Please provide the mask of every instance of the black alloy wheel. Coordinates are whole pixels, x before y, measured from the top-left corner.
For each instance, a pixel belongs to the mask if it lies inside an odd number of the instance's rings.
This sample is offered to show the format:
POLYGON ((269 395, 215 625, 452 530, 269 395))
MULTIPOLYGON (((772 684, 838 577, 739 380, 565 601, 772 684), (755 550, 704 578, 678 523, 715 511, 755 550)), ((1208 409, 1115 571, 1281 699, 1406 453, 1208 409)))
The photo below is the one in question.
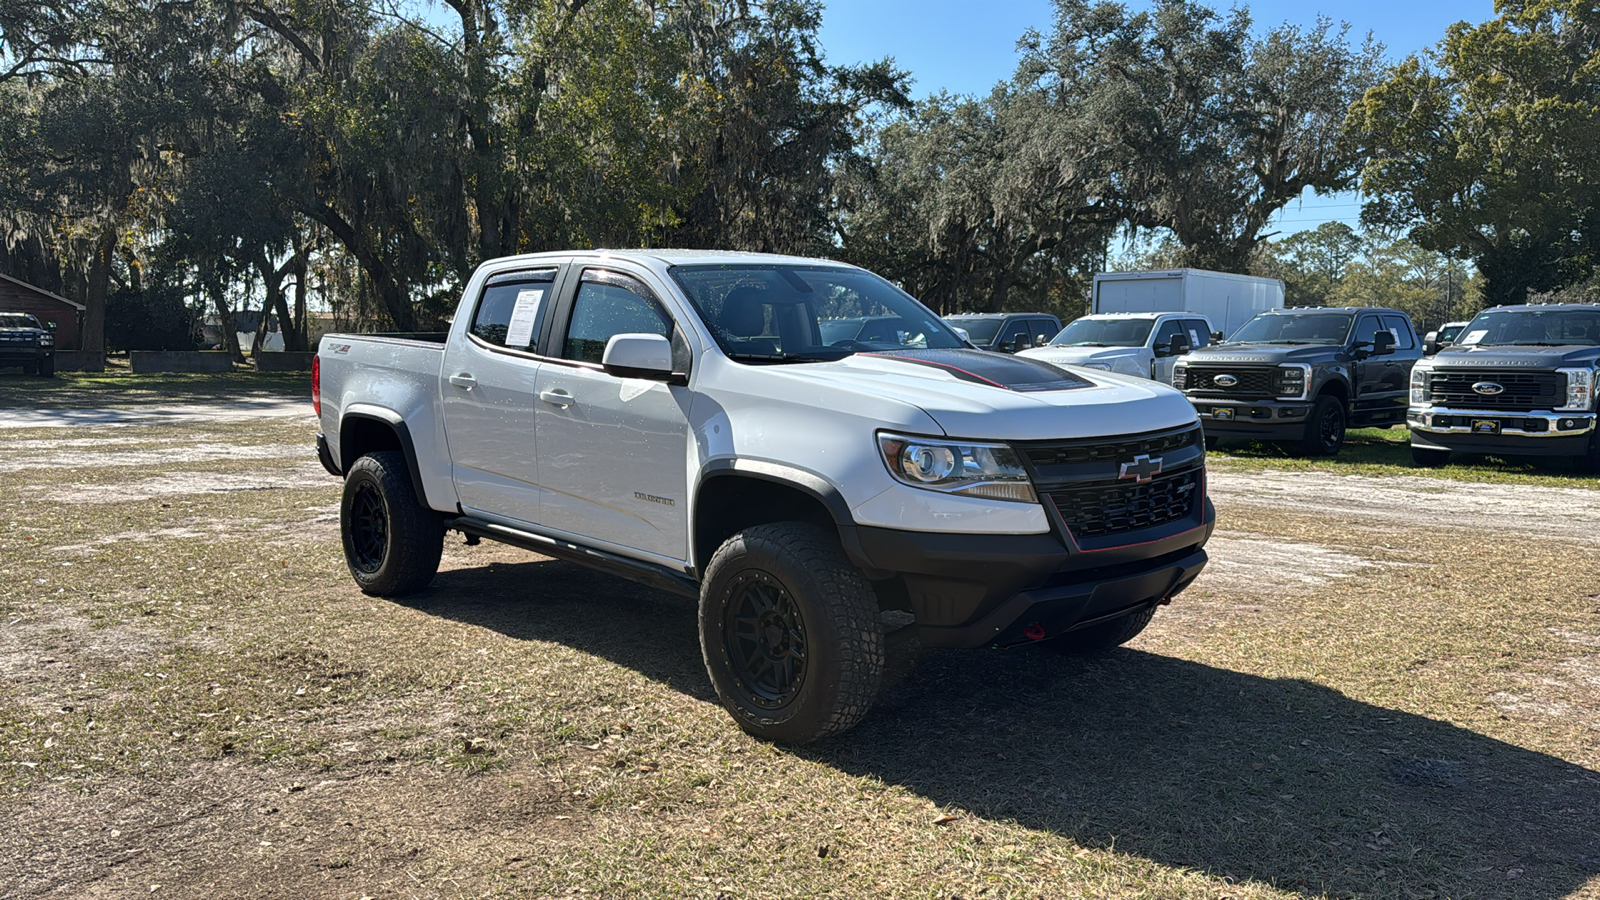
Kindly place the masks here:
POLYGON ((804 620, 793 598, 780 582, 764 571, 747 570, 736 577, 730 585, 724 605, 723 638, 733 676, 742 692, 757 706, 770 709, 780 708, 794 699, 804 683, 807 672, 807 634, 804 620))
POLYGON ((351 503, 349 527, 352 553, 350 561, 353 567, 366 574, 376 574, 383 563, 389 543, 389 528, 388 515, 380 492, 375 482, 365 481, 356 485, 351 503))
POLYGON ((1302 447, 1307 456, 1325 456, 1337 454, 1342 447, 1346 437, 1346 415, 1342 401, 1336 396, 1325 395, 1317 399, 1307 422, 1302 447))

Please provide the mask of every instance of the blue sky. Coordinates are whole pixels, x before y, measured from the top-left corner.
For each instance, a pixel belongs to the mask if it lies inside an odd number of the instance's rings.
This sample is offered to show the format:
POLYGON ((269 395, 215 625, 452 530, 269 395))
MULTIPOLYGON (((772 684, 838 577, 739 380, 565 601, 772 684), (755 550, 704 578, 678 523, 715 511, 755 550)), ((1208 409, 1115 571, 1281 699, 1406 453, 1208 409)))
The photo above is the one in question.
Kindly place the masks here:
MULTIPOLYGON (((919 98, 943 90, 953 93, 983 95, 1011 74, 1016 63, 1015 43, 1030 26, 1047 32, 1053 20, 1053 2, 1042 0, 828 0, 820 39, 830 61, 836 64, 864 62, 889 57, 914 77, 913 93, 919 98)), ((1370 32, 1393 61, 1433 46, 1442 38, 1448 25, 1461 20, 1476 23, 1494 18, 1492 0, 1354 0, 1323 4, 1280 0, 1258 0, 1247 5, 1258 32, 1286 22, 1310 27, 1321 10, 1337 22, 1348 22, 1355 40, 1370 32)), ((1323 197, 1307 196, 1285 208, 1268 228, 1284 236, 1334 219, 1356 225, 1360 202, 1353 193, 1323 197)), ((1133 0, 1126 5, 1139 9, 1149 4, 1133 0)))

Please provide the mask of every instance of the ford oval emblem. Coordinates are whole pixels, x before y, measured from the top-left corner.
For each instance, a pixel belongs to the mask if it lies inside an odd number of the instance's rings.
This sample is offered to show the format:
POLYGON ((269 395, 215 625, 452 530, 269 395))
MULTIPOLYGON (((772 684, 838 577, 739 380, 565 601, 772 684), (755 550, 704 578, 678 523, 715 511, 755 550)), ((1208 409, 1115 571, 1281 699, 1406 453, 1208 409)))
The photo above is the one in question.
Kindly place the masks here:
POLYGON ((1472 389, 1479 394, 1489 396, 1500 395, 1505 389, 1502 385, 1492 382, 1483 381, 1472 385, 1472 389))
POLYGON ((1238 384, 1239 379, 1233 375, 1227 374, 1215 375, 1213 379, 1214 384, 1221 387, 1232 387, 1238 384))

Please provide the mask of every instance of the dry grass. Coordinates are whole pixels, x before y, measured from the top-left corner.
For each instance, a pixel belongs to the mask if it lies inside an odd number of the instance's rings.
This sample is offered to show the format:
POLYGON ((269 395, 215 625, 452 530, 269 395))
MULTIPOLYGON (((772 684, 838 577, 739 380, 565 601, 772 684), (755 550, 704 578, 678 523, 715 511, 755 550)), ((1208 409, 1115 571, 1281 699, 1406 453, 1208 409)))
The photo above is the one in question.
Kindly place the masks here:
MULTIPOLYGON (((1028 652, 936 653, 856 731, 798 751, 758 743, 739 733, 715 703, 698 657, 691 603, 505 547, 449 545, 436 586, 404 605, 362 597, 344 572, 336 534, 337 483, 315 469, 309 419, 103 428, 0 430, 0 464, 0 810, 0 894, 98 896, 1074 897, 1600 897, 1600 627, 1593 542, 1500 530, 1492 519, 1440 530, 1319 510, 1224 506, 1218 564, 1125 651, 1082 661, 1028 652)), ((1236 455, 1215 477, 1238 492, 1254 462, 1236 455)), ((85 405, 118 406, 115 393, 85 405)))

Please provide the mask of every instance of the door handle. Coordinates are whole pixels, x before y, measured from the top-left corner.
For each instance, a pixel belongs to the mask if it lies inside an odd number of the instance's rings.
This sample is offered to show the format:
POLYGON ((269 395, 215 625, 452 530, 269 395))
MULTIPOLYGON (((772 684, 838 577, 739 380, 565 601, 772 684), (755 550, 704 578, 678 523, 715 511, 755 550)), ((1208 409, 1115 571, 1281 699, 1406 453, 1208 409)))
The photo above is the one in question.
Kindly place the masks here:
POLYGON ((574 397, 565 391, 559 390, 547 390, 540 392, 539 398, 543 401, 563 409, 570 407, 574 401, 574 397))
POLYGON ((448 378, 449 383, 454 386, 470 391, 477 383, 475 379, 468 373, 460 373, 462 374, 450 375, 448 378))

